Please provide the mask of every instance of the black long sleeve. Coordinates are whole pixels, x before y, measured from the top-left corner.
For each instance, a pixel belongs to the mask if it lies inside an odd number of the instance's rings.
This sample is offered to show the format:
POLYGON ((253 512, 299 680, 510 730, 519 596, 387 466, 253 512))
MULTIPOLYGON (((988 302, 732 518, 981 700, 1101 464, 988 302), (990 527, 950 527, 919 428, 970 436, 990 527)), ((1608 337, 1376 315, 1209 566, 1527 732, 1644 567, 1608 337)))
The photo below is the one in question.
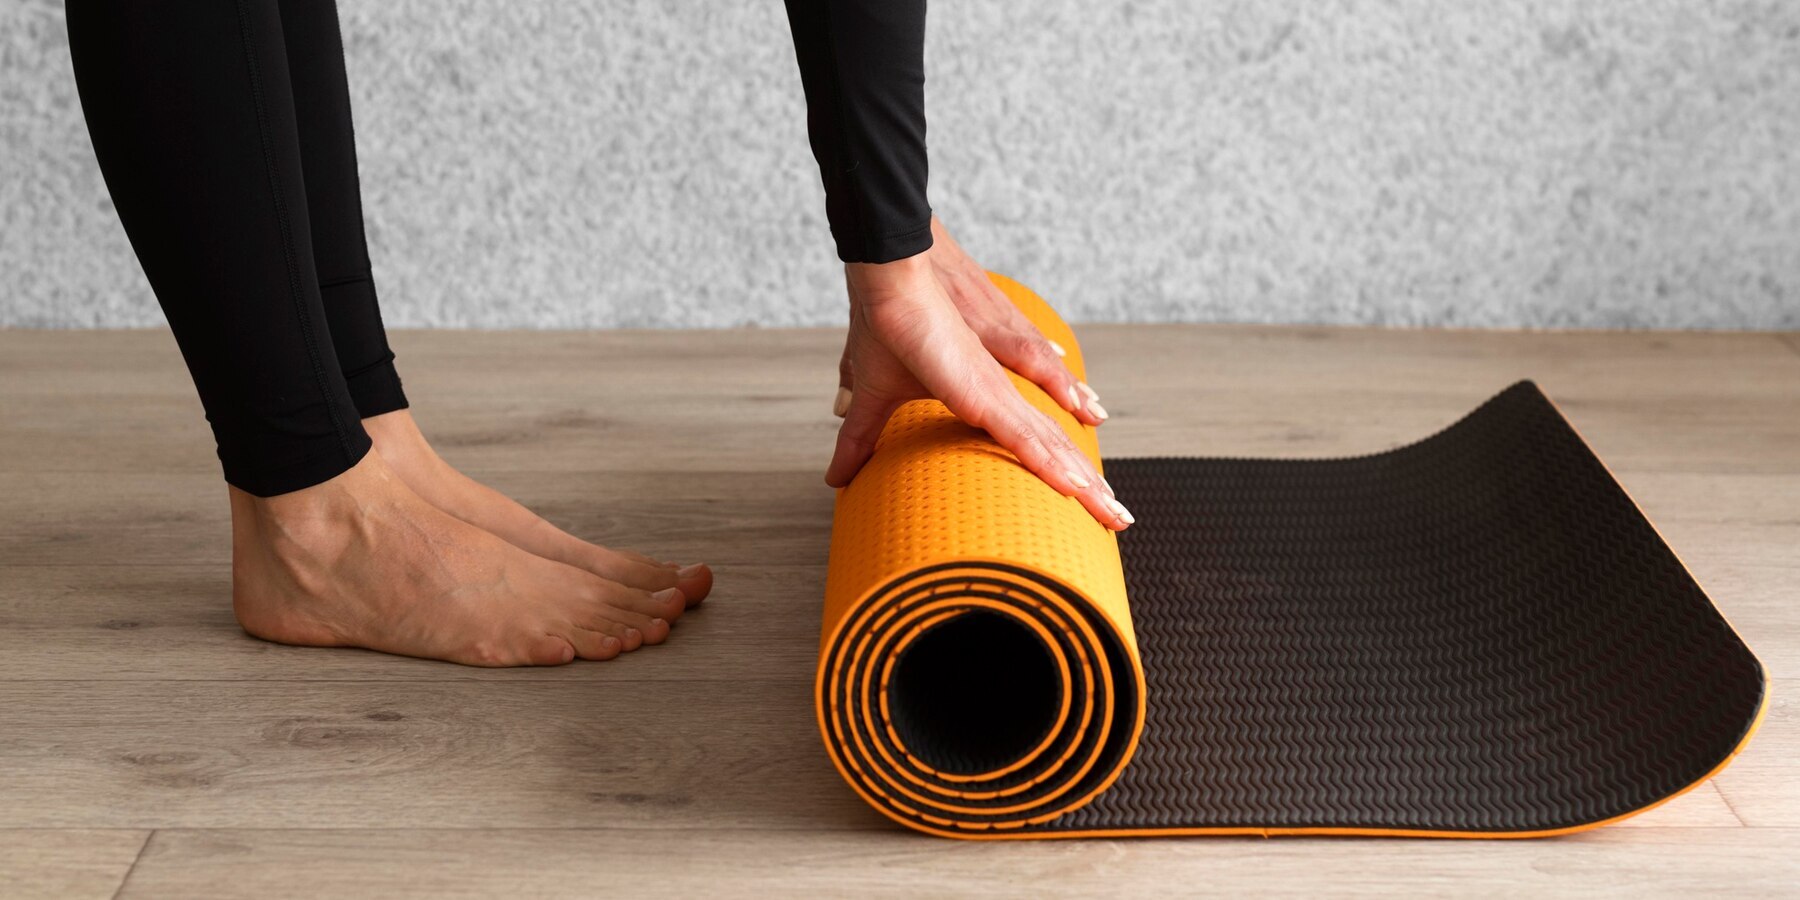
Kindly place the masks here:
POLYGON ((840 258, 846 262, 886 262, 917 254, 931 247, 930 208, 926 194, 928 172, 923 87, 926 0, 785 0, 808 108, 809 139, 825 188, 827 214, 840 258))

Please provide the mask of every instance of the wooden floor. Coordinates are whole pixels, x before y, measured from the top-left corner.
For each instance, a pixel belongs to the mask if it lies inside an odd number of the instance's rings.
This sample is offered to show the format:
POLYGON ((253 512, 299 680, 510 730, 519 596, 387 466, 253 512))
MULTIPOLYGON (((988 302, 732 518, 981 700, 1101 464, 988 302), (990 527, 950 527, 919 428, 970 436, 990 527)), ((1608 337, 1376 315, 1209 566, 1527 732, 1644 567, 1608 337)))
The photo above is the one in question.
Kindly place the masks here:
POLYGON ((1133 897, 1210 892, 1714 895, 1800 892, 1800 564, 1800 335, 1533 334, 1242 327, 1094 326, 1082 329, 1096 384, 1114 415, 1101 440, 1107 454, 1329 455, 1377 450, 1430 433, 1519 377, 1535 377, 1609 463, 1770 669, 1775 701, 1760 735, 1728 772, 1669 805, 1616 827, 1555 840, 1211 839, 965 844, 901 832, 857 800, 826 761, 809 705, 832 497, 820 481, 836 421, 829 416, 838 335, 824 331, 609 333, 400 333, 395 339, 418 417, 448 458, 582 536, 715 565, 718 590, 664 645, 609 663, 495 672, 359 652, 284 648, 245 637, 230 616, 226 506, 208 431, 167 334, 0 332, 0 896, 124 897, 617 894, 1037 895, 1048 890, 1133 897))

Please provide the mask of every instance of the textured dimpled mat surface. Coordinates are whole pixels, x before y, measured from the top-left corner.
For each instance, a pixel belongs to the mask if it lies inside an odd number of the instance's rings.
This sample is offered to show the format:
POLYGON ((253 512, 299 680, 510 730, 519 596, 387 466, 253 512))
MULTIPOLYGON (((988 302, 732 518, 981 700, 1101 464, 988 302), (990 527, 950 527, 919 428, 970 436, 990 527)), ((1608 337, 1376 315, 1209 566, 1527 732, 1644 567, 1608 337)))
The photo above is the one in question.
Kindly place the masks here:
MULTIPOLYGON (((868 467, 837 497, 816 695, 824 745, 851 787, 884 814, 920 831, 956 837, 1009 838, 1184 834, 1375 834, 1468 837, 1546 836, 1600 826, 1655 806, 1716 774, 1746 743, 1766 705, 1763 669, 1607 469, 1535 385, 1514 385, 1441 433, 1384 454, 1332 460, 1110 459, 1103 471, 1139 523, 1116 537, 936 402, 911 403, 894 417, 868 467)), ((1074 334, 1049 307, 1015 281, 995 280, 1086 377, 1074 334)), ((1097 436, 1025 381, 1014 382, 1098 464, 1097 436)))

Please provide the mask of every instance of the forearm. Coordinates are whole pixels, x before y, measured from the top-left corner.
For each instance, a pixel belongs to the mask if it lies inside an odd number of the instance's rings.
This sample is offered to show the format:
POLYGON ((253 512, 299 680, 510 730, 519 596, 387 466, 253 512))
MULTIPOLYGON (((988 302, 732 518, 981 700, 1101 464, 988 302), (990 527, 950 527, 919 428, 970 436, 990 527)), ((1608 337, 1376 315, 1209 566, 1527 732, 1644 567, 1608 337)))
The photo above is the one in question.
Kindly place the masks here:
POLYGON ((840 258, 848 263, 883 263, 919 254, 932 246, 926 186, 928 171, 923 89, 925 0, 785 0, 807 103, 809 138, 826 192, 826 210, 840 258))

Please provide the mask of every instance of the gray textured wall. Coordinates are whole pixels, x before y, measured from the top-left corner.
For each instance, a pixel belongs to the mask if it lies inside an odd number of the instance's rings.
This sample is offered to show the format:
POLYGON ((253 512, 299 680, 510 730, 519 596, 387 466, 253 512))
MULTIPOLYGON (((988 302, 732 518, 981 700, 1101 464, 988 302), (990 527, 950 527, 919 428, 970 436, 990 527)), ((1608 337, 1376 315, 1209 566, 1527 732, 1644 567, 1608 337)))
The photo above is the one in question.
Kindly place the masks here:
MULTIPOLYGON (((1029 281, 1076 318, 1092 320, 1225 320, 1559 326, 1800 327, 1800 4, 1789 0, 1123 0, 965 0, 934 4, 928 54, 934 204, 982 261, 1029 281)), ((796 325, 841 322, 841 296, 805 138, 799 88, 780 2, 341 0, 377 278, 391 324, 531 327, 796 325)), ((72 88, 60 3, 0 0, 0 324, 49 326, 140 325, 161 321, 96 173, 72 88)))

